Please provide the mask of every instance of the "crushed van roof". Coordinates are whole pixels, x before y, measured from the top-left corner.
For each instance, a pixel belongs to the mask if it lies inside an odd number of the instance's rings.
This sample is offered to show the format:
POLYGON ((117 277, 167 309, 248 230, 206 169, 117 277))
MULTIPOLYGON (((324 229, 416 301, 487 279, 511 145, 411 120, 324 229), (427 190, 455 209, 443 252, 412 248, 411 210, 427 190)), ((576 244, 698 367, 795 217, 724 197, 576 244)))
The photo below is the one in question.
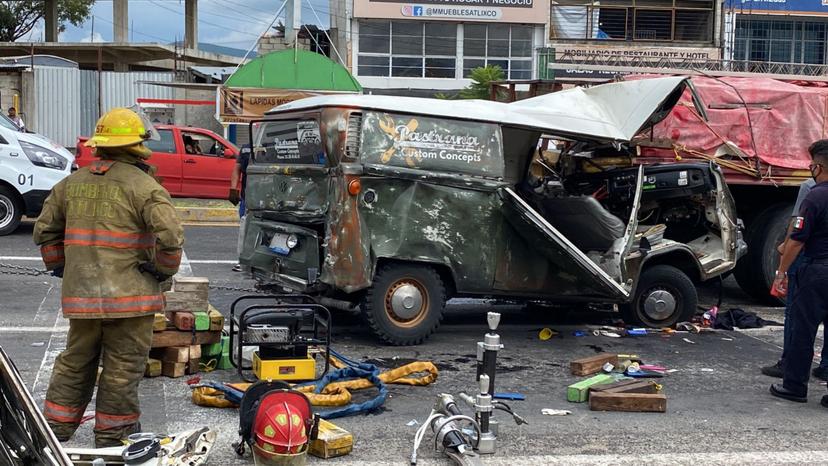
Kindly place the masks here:
POLYGON ((612 83, 586 88, 575 88, 511 103, 477 100, 452 100, 388 96, 360 95, 331 95, 311 97, 291 102, 276 107, 265 114, 272 115, 324 107, 347 107, 448 118, 489 122, 537 129, 555 134, 584 137, 592 140, 630 141, 660 108, 674 92, 683 90, 686 77, 666 77, 647 80, 612 83))

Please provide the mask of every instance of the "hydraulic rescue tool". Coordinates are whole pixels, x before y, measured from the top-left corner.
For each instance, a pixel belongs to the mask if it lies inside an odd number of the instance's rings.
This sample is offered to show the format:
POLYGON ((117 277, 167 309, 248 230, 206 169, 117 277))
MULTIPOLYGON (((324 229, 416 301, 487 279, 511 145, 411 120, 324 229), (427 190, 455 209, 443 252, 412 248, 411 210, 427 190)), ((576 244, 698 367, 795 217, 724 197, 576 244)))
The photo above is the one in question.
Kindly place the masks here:
POLYGON ((479 455, 496 453, 497 425, 492 416, 495 409, 503 411, 511 415, 518 425, 528 423, 513 411, 506 403, 493 399, 497 354, 502 348, 499 335, 495 333, 500 320, 500 313, 489 312, 487 316, 489 331, 477 345, 478 352, 477 365, 478 393, 475 397, 460 392, 459 398, 472 407, 475 413, 473 418, 462 413, 453 396, 449 394, 440 394, 429 416, 416 432, 410 464, 417 465, 417 452, 427 429, 431 428, 435 437, 434 444, 436 449, 440 449, 457 464, 461 466, 475 466, 481 464, 479 455))
POLYGON ((257 379, 293 381, 315 380, 324 376, 329 368, 330 345, 332 329, 330 313, 327 308, 316 303, 311 297, 303 295, 284 295, 268 296, 252 295, 238 298, 231 306, 230 327, 230 346, 234 353, 231 362, 242 379, 249 382, 257 380, 244 375, 246 371, 252 370, 257 379), (317 375, 316 361, 311 354, 312 349, 320 350, 324 355, 324 369, 317 375), (252 365, 246 365, 243 358, 244 347, 257 347, 252 356, 252 365))

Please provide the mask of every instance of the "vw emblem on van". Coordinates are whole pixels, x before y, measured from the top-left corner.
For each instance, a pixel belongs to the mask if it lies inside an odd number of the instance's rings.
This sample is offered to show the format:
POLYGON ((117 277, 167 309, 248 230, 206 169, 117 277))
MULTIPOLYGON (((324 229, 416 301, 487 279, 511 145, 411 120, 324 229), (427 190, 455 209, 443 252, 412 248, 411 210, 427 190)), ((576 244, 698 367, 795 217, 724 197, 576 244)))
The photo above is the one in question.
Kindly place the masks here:
POLYGON ((279 185, 279 188, 280 192, 284 193, 286 192, 288 188, 288 184, 286 181, 282 181, 279 185))

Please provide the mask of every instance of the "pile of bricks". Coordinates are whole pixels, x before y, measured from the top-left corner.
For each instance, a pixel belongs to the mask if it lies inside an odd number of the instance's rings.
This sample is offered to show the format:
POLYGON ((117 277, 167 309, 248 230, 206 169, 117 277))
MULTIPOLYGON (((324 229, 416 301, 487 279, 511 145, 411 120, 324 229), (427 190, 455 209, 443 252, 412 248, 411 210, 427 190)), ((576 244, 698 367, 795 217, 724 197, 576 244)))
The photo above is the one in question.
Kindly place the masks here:
POLYGON ((220 343, 222 330, 224 325, 224 316, 209 304, 208 297, 209 282, 207 278, 197 277, 175 277, 173 283, 172 290, 164 293, 165 301, 165 313, 155 315, 154 333, 151 354, 144 374, 148 377, 163 375, 170 377, 178 377, 199 372, 199 365, 202 356, 201 345, 220 343))

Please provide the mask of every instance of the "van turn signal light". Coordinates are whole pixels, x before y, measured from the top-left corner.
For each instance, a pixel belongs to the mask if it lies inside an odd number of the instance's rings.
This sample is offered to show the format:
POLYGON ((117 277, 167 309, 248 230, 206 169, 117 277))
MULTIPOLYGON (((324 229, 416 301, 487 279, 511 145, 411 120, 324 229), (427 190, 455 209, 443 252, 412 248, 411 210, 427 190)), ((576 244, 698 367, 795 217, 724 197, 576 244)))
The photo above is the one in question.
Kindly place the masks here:
POLYGON ((358 195, 361 190, 361 184, 359 180, 357 179, 353 179, 355 180, 350 181, 348 185, 348 192, 353 196, 354 196, 358 195))

